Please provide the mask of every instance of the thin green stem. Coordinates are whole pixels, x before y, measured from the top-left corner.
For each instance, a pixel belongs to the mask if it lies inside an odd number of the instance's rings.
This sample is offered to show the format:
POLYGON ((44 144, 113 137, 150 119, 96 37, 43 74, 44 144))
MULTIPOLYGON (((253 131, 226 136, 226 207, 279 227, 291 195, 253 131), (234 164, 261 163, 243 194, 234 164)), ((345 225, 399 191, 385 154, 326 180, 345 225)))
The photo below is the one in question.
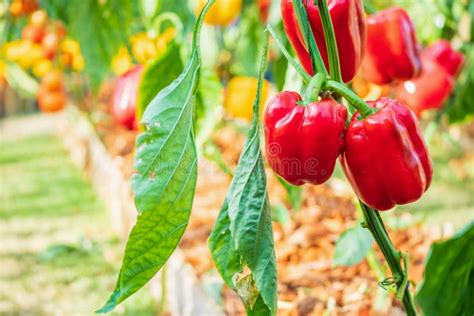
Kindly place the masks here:
MULTIPOLYGON (((415 304, 409 288, 408 278, 406 269, 408 265, 406 257, 402 258, 405 260, 405 269, 403 269, 400 262, 402 257, 392 244, 382 219, 378 211, 371 208, 359 200, 360 206, 365 219, 365 225, 370 231, 382 252, 392 272, 397 289, 397 298, 402 297, 402 302, 408 316, 416 316, 417 313, 415 304)), ((328 53, 330 64, 331 76, 336 80, 327 80, 322 87, 335 92, 345 98, 351 105, 355 107, 364 118, 376 112, 376 110, 370 107, 350 89, 342 82, 339 58, 337 50, 337 44, 334 33, 334 30, 327 5, 326 0, 317 0, 325 35, 326 44, 328 48, 328 53)))
POLYGON ((319 73, 317 73, 311 80, 308 85, 307 88, 305 95, 305 101, 308 103, 318 99, 322 87, 326 79, 323 74, 319 73))
POLYGON ((394 281, 399 293, 403 295, 402 302, 408 316, 414 316, 418 315, 416 309, 413 297, 409 289, 409 284, 407 280, 406 270, 402 268, 401 261, 403 256, 396 250, 392 243, 378 211, 369 207, 362 202, 360 202, 361 209, 363 213, 368 230, 369 229, 386 259, 394 277, 394 281))
POLYGON ((253 115, 253 121, 257 120, 258 122, 259 118, 259 110, 260 106, 261 92, 264 81, 264 76, 266 68, 267 62, 268 49, 269 35, 269 31, 265 29, 263 39, 263 45, 261 55, 259 70, 258 82, 257 89, 257 93, 255 101, 253 107, 254 114, 253 115))
POLYGON ((155 30, 156 30, 158 34, 161 33, 161 26, 163 25, 164 21, 168 21, 172 23, 174 25, 176 32, 176 34, 181 34, 183 31, 184 27, 182 22, 179 17, 179 16, 174 13, 170 12, 165 12, 156 17, 153 22, 153 26, 155 30))
POLYGON ((359 97, 351 90, 347 86, 342 83, 332 80, 328 80, 324 83, 323 88, 333 91, 345 98, 351 105, 355 107, 364 118, 376 112, 374 108, 369 107, 367 103, 359 97))
POLYGON ((292 0, 294 9, 297 17, 298 23, 303 35, 305 42, 307 48, 312 61, 313 71, 314 73, 319 72, 327 76, 329 76, 322 58, 309 22, 305 6, 303 4, 302 0, 292 0))
POLYGON ((200 60, 200 35, 202 26, 204 19, 205 16, 210 8, 215 2, 217 0, 208 0, 208 1, 200 13, 196 22, 196 23, 193 34, 192 46, 192 50, 197 52, 196 53, 198 54, 200 60))
POLYGON ((323 27, 324 33, 327 49, 329 62, 330 74, 331 78, 338 82, 342 82, 342 78, 339 57, 337 43, 334 28, 331 17, 329 11, 327 0, 313 0, 318 2, 317 3, 323 27))
POLYGON ((292 66, 298 73, 303 79, 304 82, 308 84, 311 79, 311 77, 295 59, 294 59, 286 48, 281 39, 277 34, 274 29, 271 25, 267 25, 267 28, 266 28, 271 35, 274 39, 281 52, 292 66))

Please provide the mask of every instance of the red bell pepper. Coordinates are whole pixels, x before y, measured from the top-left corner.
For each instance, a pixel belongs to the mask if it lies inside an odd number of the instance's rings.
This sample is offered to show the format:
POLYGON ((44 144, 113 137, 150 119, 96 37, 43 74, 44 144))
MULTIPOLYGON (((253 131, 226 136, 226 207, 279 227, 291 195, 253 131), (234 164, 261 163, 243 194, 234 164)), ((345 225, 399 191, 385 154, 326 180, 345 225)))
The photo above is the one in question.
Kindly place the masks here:
POLYGON ((416 33, 412 22, 408 14, 404 9, 398 7, 394 7, 389 9, 381 11, 373 15, 368 16, 367 21, 367 49, 361 68, 362 74, 367 81, 380 85, 387 84, 395 81, 411 79, 419 75, 421 68, 421 55, 419 45, 416 38, 416 33))
POLYGON ((436 62, 425 56, 422 56, 423 71, 419 77, 409 81, 404 82, 397 86, 395 92, 396 98, 411 107, 418 115, 426 110, 433 109, 438 109, 442 107, 447 99, 453 91, 454 85, 453 77, 440 65, 436 62))
POLYGON ((138 87, 141 78, 141 74, 143 70, 143 66, 139 65, 120 76, 116 84, 113 96, 112 110, 112 114, 115 122, 129 129, 136 129, 137 125, 136 118, 136 107, 138 87))
POLYGON ((376 113, 362 119, 358 113, 354 115, 347 129, 345 149, 340 159, 345 173, 360 199, 369 206, 378 210, 388 210, 397 205, 409 203, 418 200, 429 187, 432 179, 433 168, 429 153, 421 134, 416 116, 410 109, 396 100, 386 98, 382 98, 376 101, 368 102, 370 106, 379 109, 376 113))
POLYGON ((301 185, 305 183, 320 184, 328 180, 333 172, 336 160, 344 147, 344 129, 348 113, 344 106, 331 99, 325 99, 316 102, 312 102, 305 106, 300 104, 302 98, 298 93, 286 91, 276 95, 268 104, 264 113, 264 121, 267 159, 275 172, 288 182, 294 185, 301 185))
POLYGON ((460 71, 464 63, 465 58, 463 54, 454 50, 451 46, 450 42, 443 40, 439 40, 428 47, 424 50, 423 55, 439 63, 451 76, 456 77, 460 71))
MULTIPOLYGON (((352 80, 358 70, 363 58, 366 42, 366 21, 362 1, 360 0, 328 0, 328 6, 334 27, 340 61, 343 82, 348 82, 352 80)), ((303 66, 308 73, 313 75, 311 60, 301 31, 299 27, 297 17, 293 7, 292 0, 281 0, 281 7, 283 22, 285 31, 303 66)), ((311 27, 317 44, 326 67, 329 70, 327 47, 325 41, 323 28, 318 8, 312 0, 305 2, 306 9, 311 27)))

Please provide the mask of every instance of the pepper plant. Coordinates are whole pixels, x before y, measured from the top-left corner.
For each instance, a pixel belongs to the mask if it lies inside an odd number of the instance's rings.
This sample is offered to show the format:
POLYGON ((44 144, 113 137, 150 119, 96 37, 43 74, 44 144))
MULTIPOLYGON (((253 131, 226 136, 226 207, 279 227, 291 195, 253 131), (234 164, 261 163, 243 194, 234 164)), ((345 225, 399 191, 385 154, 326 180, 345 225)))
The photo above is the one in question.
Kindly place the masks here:
MULTIPOLYGON (((408 315, 418 315, 408 280, 408 255, 400 252, 393 245, 379 213, 396 205, 409 203, 419 198, 430 185, 432 170, 431 162, 413 112, 396 100, 383 99, 367 104, 345 85, 357 71, 364 51, 365 21, 359 14, 362 7, 362 1, 350 1, 356 10, 346 4, 345 10, 357 12, 357 16, 348 16, 358 30, 348 57, 344 40, 340 40, 332 21, 331 7, 326 0, 303 1, 299 0, 284 0, 282 4, 283 17, 287 33, 302 62, 302 67, 288 52, 271 26, 265 30, 259 70, 258 87, 253 107, 253 117, 246 141, 225 200, 209 238, 209 248, 218 271, 226 284, 240 296, 248 315, 277 315, 277 275, 270 206, 268 197, 264 158, 261 148, 261 133, 265 134, 265 148, 270 165, 281 178, 296 185, 305 183, 320 184, 329 179, 338 157, 359 199, 360 208, 364 218, 363 226, 369 230, 388 264, 393 276, 381 281, 384 286, 394 285, 399 299, 408 315), (264 130, 259 119, 260 98, 266 66, 269 34, 274 37, 283 54, 306 83, 304 98, 295 92, 282 92, 269 102, 264 114, 264 130), (296 160, 300 169, 286 169, 283 163, 296 160), (310 124, 298 132, 298 125, 310 124), (382 164, 388 165, 392 170, 382 169, 382 164)), ((137 138, 135 164, 136 173, 132 179, 132 186, 139 215, 128 240, 122 266, 114 292, 100 312, 108 312, 142 287, 162 268, 177 246, 188 224, 196 186, 198 156, 195 137, 195 106, 201 69, 200 30, 205 14, 216 0, 209 0, 199 16, 195 26, 190 60, 179 77, 158 93, 146 109, 142 121, 145 131, 137 138)))

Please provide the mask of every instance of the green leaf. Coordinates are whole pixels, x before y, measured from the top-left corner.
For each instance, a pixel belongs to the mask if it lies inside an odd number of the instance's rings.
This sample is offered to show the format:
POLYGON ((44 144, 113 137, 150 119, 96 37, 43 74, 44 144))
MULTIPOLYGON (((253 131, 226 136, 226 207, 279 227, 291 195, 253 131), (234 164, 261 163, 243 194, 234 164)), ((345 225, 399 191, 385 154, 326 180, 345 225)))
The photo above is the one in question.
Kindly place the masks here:
POLYGON ((157 94, 159 92, 169 84, 182 73, 184 67, 180 57, 179 46, 173 41, 168 47, 165 53, 152 62, 146 65, 138 88, 137 113, 137 117, 141 118, 146 108, 157 94))
MULTIPOLYGON (((228 193, 209 240, 209 246, 218 270, 227 284, 232 288, 237 289, 232 279, 247 266, 252 272, 252 280, 266 305, 270 314, 274 314, 276 310, 276 263, 272 231, 272 224, 269 204, 268 200, 265 174, 261 151, 260 152, 259 128, 253 124, 245 147, 240 159, 228 193)), ((247 298, 246 301, 251 302, 253 298, 247 298)))
POLYGON ((132 188, 135 195, 135 204, 139 212, 137 221, 130 234, 127 244, 124 258, 116 289, 106 305, 98 312, 107 312, 146 284, 162 267, 176 248, 187 226, 192 206, 197 176, 197 156, 194 139, 193 117, 195 92, 198 81, 199 65, 198 55, 193 54, 190 62, 179 78, 159 93, 145 111, 142 123, 146 126, 146 131, 137 138, 135 165, 137 172, 132 178, 132 188))
MULTIPOLYGON (((256 114, 252 122, 247 139, 223 206, 209 238, 209 247, 218 271, 226 283, 240 295, 249 315, 275 315, 277 307, 277 281, 276 262, 272 229, 271 213, 268 198, 265 170, 260 145, 260 125, 256 114)), ((254 113, 258 112, 259 103, 267 50, 267 45, 265 45, 259 79, 259 89, 254 105, 254 113)), ((264 42, 268 44, 268 36, 264 42)))
POLYGON ((374 242, 374 240, 368 229, 364 228, 359 224, 342 233, 337 242, 333 261, 334 266, 352 266, 357 264, 365 258, 372 247, 374 242))
POLYGON ((194 132, 194 108, 201 64, 199 48, 199 34, 205 14, 214 1, 210 0, 199 17, 194 30, 192 55, 189 62, 181 75, 167 87, 160 91, 145 111, 142 121, 146 131, 138 136, 136 146, 135 168, 137 172, 132 178, 132 189, 135 195, 135 204, 139 213, 137 221, 130 234, 127 244, 123 261, 114 292, 104 306, 96 312, 103 313, 111 311, 121 302, 144 286, 163 266, 177 247, 188 223, 196 187, 197 173, 197 156, 194 132))
POLYGON ((425 315, 435 316, 454 315, 472 316, 474 312, 474 223, 472 221, 468 226, 452 238, 446 241, 433 244, 429 253, 424 275, 424 280, 416 297, 425 315))

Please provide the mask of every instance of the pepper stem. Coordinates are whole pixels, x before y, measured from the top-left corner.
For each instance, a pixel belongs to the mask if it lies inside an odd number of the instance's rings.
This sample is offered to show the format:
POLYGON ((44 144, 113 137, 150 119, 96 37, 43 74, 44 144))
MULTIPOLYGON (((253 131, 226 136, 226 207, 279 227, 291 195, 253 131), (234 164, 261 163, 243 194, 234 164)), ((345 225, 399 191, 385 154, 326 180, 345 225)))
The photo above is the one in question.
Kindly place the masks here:
POLYGON ((308 21, 308 17, 305 6, 303 4, 303 0, 292 0, 293 5, 301 32, 304 36, 304 40, 310 56, 314 73, 319 72, 328 77, 328 73, 318 47, 313 33, 308 21))
POLYGON ((269 24, 266 28, 271 35, 274 39, 281 52, 292 66, 298 73, 303 79, 304 83, 309 83, 311 80, 311 78, 302 67, 291 55, 286 48, 281 39, 277 34, 272 26, 269 24))
POLYGON ((316 98, 318 98, 325 80, 326 80, 325 76, 321 73, 317 73, 310 81, 307 87, 305 95, 305 101, 308 103, 313 101, 318 99, 316 98))
POLYGON ((342 82, 342 78, 340 66, 339 56, 336 38, 334 28, 328 7, 327 0, 314 0, 318 7, 323 27, 326 44, 327 48, 330 72, 331 78, 338 82, 342 82))
POLYGON ((343 83, 337 82, 333 80, 329 80, 324 83, 323 88, 335 92, 343 97, 353 106, 358 110, 362 117, 366 117, 376 112, 376 109, 369 107, 370 106, 345 85, 343 83))
MULTIPOLYGON (((382 219, 378 211, 369 207, 359 200, 360 206, 365 219, 365 227, 368 228, 376 241, 386 260, 394 277, 394 282, 397 288, 397 299, 401 299, 405 310, 408 316, 418 316, 413 297, 409 289, 409 285, 407 272, 408 268, 408 257, 399 253, 395 248, 391 241, 382 219), (402 258, 404 260, 405 270, 401 264, 402 258)), ((333 80, 329 80, 323 83, 323 88, 331 90, 342 96, 352 105, 358 110, 362 117, 366 117, 376 112, 376 110, 370 107, 350 89, 342 82, 342 79, 337 77, 340 73, 340 66, 339 57, 337 53, 337 43, 334 34, 331 33, 331 28, 334 33, 333 27, 328 10, 326 0, 317 0, 322 22, 324 28, 326 44, 328 48, 328 53, 330 64, 331 76, 333 80), (329 52, 332 48, 333 53, 329 52), (338 58, 337 62, 333 59, 338 58)))
POLYGON ((217 0, 208 0, 206 4, 203 8, 199 15, 195 25, 195 28, 193 33, 192 46, 192 51, 196 50, 198 55, 199 59, 201 58, 200 53, 200 31, 202 27, 203 21, 204 23, 204 18, 208 11, 215 2, 217 0))
POLYGON ((371 208, 364 204, 363 202, 359 201, 365 220, 367 227, 373 235, 387 262, 394 276, 394 282, 396 285, 398 294, 403 297, 401 298, 405 310, 408 316, 418 316, 413 297, 409 289, 408 277, 407 274, 408 258, 406 255, 402 255, 397 251, 392 243, 378 211, 371 208), (405 268, 404 270, 401 263, 402 258, 404 260, 405 268))

